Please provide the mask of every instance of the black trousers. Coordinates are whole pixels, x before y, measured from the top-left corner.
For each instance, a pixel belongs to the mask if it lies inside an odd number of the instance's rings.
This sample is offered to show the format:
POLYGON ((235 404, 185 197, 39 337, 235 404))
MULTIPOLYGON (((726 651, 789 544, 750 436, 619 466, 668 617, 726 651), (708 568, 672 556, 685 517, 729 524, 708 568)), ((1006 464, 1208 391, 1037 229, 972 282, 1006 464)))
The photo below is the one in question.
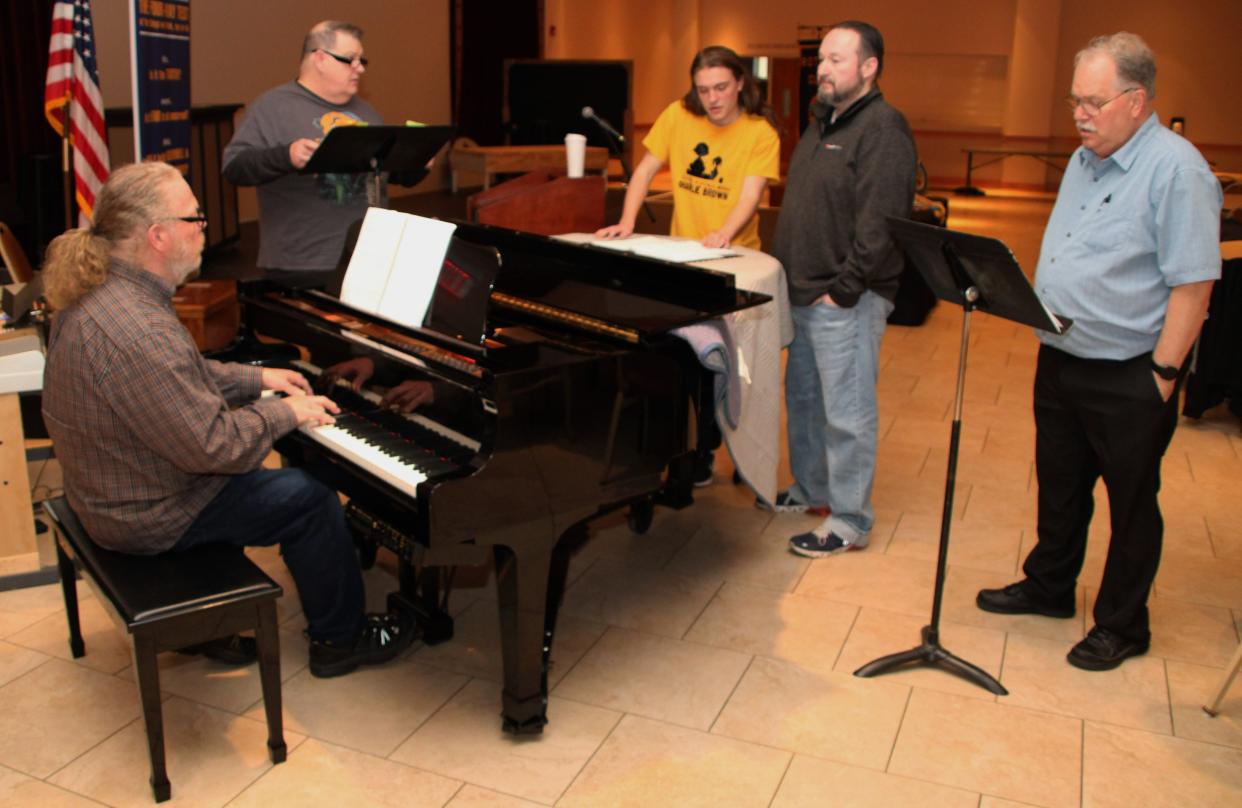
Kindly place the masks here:
POLYGON ((1161 462, 1177 423, 1176 403, 1183 378, 1168 401, 1162 401, 1150 367, 1150 353, 1123 361, 1082 359, 1043 345, 1038 356, 1034 390, 1038 492, 1038 541, 1024 563, 1024 571, 1036 595, 1054 602, 1071 598, 1084 560, 1096 481, 1103 477, 1109 500, 1112 534, 1094 613, 1095 623, 1137 642, 1150 638, 1147 601, 1159 563, 1164 527, 1158 504, 1161 462))
POLYGON ((723 436, 716 419, 715 404, 715 387, 716 373, 703 366, 693 348, 686 342, 678 340, 677 356, 686 380, 685 387, 691 391, 691 402, 694 408, 697 440, 695 450, 700 461, 707 461, 722 444, 723 436))

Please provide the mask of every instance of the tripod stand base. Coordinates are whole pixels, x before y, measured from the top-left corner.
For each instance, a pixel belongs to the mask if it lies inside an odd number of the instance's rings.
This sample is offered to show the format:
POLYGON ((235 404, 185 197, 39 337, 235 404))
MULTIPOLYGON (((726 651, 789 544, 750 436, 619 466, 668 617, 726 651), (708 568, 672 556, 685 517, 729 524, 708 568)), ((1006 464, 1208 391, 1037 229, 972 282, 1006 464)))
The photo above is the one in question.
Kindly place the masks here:
POLYGON ((912 649, 878 658, 857 669, 853 675, 860 677, 871 677, 914 665, 923 665, 936 667, 956 675, 997 695, 1008 695, 1008 690, 984 670, 954 655, 941 646, 931 630, 931 626, 926 626, 921 630, 922 644, 912 649))

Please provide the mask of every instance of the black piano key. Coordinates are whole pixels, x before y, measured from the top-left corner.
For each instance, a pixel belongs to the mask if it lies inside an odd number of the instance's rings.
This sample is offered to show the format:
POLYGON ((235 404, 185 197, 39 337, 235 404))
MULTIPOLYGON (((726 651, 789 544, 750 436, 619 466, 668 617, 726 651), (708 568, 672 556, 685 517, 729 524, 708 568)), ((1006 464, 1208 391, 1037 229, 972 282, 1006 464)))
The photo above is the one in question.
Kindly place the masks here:
POLYGON ((336 416, 336 425, 377 450, 392 456, 430 476, 452 472, 468 462, 474 454, 472 450, 453 441, 398 412, 377 406, 374 402, 349 388, 338 385, 331 390, 330 396, 341 408, 341 413, 336 416))

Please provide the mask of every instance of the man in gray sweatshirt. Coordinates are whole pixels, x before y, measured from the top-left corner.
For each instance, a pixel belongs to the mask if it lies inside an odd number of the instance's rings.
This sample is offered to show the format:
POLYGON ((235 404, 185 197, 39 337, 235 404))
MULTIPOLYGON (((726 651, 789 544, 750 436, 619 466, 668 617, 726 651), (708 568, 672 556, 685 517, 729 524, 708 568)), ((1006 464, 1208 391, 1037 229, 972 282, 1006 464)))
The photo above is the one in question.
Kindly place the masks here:
POLYGON ((866 23, 848 20, 832 27, 819 48, 818 95, 812 106, 813 116, 793 155, 772 252, 785 267, 795 331, 787 362, 786 395, 790 457, 795 484, 777 496, 776 510, 830 514, 818 528, 790 539, 791 552, 814 558, 865 547, 874 521, 871 494, 875 465, 878 418, 876 392, 879 347, 888 315, 892 310, 903 261, 888 232, 885 216, 910 216, 917 168, 917 153, 905 116, 885 102, 876 85, 883 66, 883 40, 878 30, 866 23))
POLYGON ((339 264, 350 224, 362 219, 369 204, 382 206, 383 200, 368 200, 368 176, 363 174, 299 174, 328 132, 336 126, 382 124, 378 111, 356 95, 368 61, 363 55, 362 30, 348 22, 326 21, 316 24, 306 35, 297 79, 270 90, 254 101, 223 155, 223 176, 236 185, 257 186, 260 228, 259 264, 268 278, 296 286, 324 286, 339 264))

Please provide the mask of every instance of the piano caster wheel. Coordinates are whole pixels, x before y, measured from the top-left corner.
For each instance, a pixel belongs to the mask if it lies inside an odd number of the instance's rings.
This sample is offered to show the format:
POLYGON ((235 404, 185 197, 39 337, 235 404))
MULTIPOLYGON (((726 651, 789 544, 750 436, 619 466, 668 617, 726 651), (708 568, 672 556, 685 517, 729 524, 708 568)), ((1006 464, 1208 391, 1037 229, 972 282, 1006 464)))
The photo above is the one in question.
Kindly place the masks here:
POLYGON ((648 531, 652 523, 654 514, 654 504, 650 499, 638 501, 631 505, 627 519, 627 523, 632 532, 638 535, 643 535, 648 531))
POLYGON ((359 559, 359 565, 362 570, 368 570, 372 568, 376 562, 378 550, 378 543, 372 540, 355 538, 355 544, 359 559))

